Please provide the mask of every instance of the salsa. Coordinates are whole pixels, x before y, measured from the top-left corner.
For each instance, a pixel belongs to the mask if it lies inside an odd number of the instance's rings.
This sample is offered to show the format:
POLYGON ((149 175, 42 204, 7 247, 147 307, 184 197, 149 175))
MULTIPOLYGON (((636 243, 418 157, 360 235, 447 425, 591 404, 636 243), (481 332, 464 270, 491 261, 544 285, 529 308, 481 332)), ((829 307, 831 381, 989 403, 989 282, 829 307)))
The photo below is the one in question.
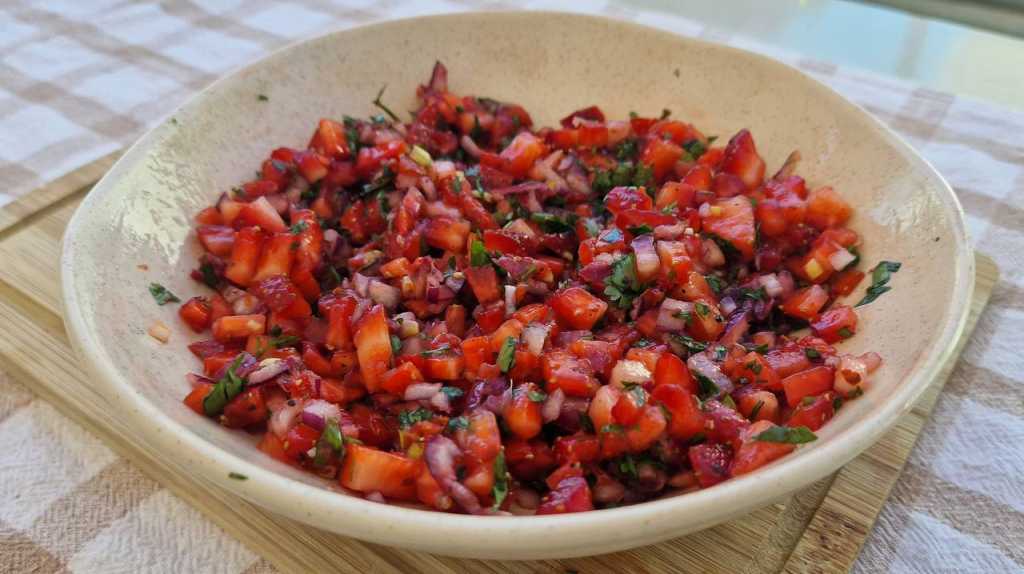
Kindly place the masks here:
MULTIPOLYGON (((796 152, 771 176, 746 128, 724 142, 671 115, 610 120, 597 105, 576 110, 553 127, 537 127, 524 107, 483 97, 461 96, 449 91, 445 66, 438 62, 428 82, 417 89, 418 107, 405 123, 377 95, 378 117, 321 119, 306 147, 273 149, 252 180, 231 189, 195 217, 195 230, 203 252, 191 277, 206 288, 179 307, 184 324, 209 338, 188 345, 201 364, 184 403, 196 413, 259 436, 259 448, 275 459, 319 475, 371 500, 420 504, 441 511, 481 514, 548 514, 584 511, 646 501, 673 492, 702 489, 757 469, 812 440, 845 401, 858 395, 881 360, 875 352, 853 357, 834 346, 858 331, 857 313, 844 299, 861 281, 858 233, 845 226, 854 210, 831 186, 811 187, 798 174, 796 152)), ((898 263, 882 262, 874 271, 870 299, 885 292, 898 263)), ((150 288, 161 304, 178 300, 158 285, 150 288)))

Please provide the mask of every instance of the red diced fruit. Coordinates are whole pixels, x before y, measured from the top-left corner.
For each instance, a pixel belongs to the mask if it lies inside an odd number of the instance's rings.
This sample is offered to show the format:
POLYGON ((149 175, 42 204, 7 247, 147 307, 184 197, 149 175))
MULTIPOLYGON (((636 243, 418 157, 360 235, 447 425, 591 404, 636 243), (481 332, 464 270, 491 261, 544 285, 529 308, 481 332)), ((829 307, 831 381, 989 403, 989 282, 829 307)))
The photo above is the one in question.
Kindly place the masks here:
POLYGON ((606 302, 596 297, 581 287, 571 287, 555 294, 549 300, 549 304, 560 318, 573 328, 582 330, 591 329, 604 315, 608 307, 606 302))

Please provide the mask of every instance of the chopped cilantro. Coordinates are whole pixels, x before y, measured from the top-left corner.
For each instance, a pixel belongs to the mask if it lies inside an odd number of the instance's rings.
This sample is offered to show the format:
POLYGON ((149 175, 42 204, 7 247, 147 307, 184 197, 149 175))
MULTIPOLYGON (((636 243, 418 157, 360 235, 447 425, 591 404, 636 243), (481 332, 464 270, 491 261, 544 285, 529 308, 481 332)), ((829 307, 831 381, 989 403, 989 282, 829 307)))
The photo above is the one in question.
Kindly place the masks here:
POLYGON ((461 416, 450 419, 447 426, 447 430, 451 432, 461 429, 465 430, 469 428, 468 418, 464 416, 461 416))
POLYGON ((813 348, 808 347, 804 349, 804 353, 807 358, 811 360, 819 359, 821 356, 820 352, 813 348))
POLYGON ((371 183, 365 184, 362 188, 362 195, 366 196, 374 194, 389 188, 393 185, 395 174, 393 170, 389 166, 385 166, 378 175, 371 183))
POLYGON ((698 316, 705 317, 709 315, 710 311, 710 307, 704 302, 699 301, 695 303, 694 308, 698 316))
POLYGON ((618 468, 621 473, 633 479, 637 479, 639 476, 635 461, 631 455, 627 454, 618 461, 618 468))
POLYGON ((390 335, 390 342, 392 353, 397 355, 402 349, 402 342, 400 338, 395 335, 390 335))
POLYGON ((538 224, 545 233, 561 233, 573 230, 574 216, 572 213, 565 216, 560 216, 555 214, 543 212, 535 212, 530 215, 530 219, 538 224))
POLYGON ((751 347, 745 347, 749 351, 755 352, 762 355, 767 353, 770 347, 766 344, 761 344, 751 347))
MULTIPOLYGON (((698 160, 707 150, 707 146, 697 139, 694 139, 683 144, 683 147, 693 160, 698 160)), ((710 137, 709 139, 709 145, 710 143, 710 137)))
POLYGON ((854 333, 847 327, 844 327, 839 330, 837 334, 844 339, 847 339, 852 337, 854 333))
POLYGON ((450 399, 455 399, 461 397, 464 393, 463 389, 456 387, 446 386, 441 388, 441 392, 445 395, 450 399))
POLYGON ((536 402, 541 403, 546 401, 547 397, 546 393, 538 391, 532 391, 532 390, 528 392, 528 397, 532 402, 536 402))
POLYGON ((709 378, 703 374, 692 370, 691 373, 697 381, 698 385, 698 395, 703 400, 717 395, 720 391, 719 387, 709 378))
POLYGON ((725 287, 725 283, 718 277, 714 275, 708 275, 704 277, 706 281, 714 293, 720 293, 725 287))
POLYGON ((603 426, 600 430, 601 433, 620 433, 624 431, 622 425, 610 423, 603 426))
POLYGON ((756 289, 744 288, 741 289, 741 296, 755 301, 763 301, 767 299, 767 294, 762 286, 756 289))
POLYGON ((756 375, 762 373, 762 366, 759 362, 755 361, 750 361, 745 364, 746 368, 752 372, 756 375))
POLYGON ((792 444, 801 444, 814 441, 818 438, 810 429, 805 426, 795 427, 789 427, 775 426, 762 432, 754 437, 756 441, 792 444))
POLYGON ((261 93, 257 95, 257 97, 258 101, 265 102, 269 101, 269 97, 266 95, 261 93))
POLYGON ((684 335, 672 334, 671 337, 674 341, 681 345, 691 353, 698 353, 705 350, 707 348, 707 344, 695 340, 688 336, 684 335))
POLYGON ((637 226, 632 226, 628 228, 630 233, 636 236, 653 233, 653 230, 650 225, 644 224, 637 226))
POLYGON ((179 298, 159 283, 150 283, 149 287, 149 291, 154 299, 155 299, 158 305, 164 305, 173 302, 180 302, 179 298))
POLYGON ((727 394, 722 397, 721 402, 724 405, 733 410, 738 410, 737 406, 734 400, 730 395, 727 394))
POLYGON ((199 270, 201 274, 203 283, 212 288, 216 288, 220 284, 220 280, 212 264, 208 262, 205 262, 200 265, 199 270))
POLYGON ((620 142, 615 149, 615 156, 618 161, 625 161, 634 159, 638 150, 638 143, 636 138, 629 137, 620 142))
POLYGON ((282 335, 280 336, 272 337, 269 341, 269 345, 278 349, 295 345, 300 342, 300 337, 293 335, 282 335))
POLYGON ((606 286, 604 292, 611 302, 616 304, 620 308, 626 308, 630 307, 634 299, 641 294, 643 290, 638 282, 636 274, 635 255, 631 253, 612 262, 612 272, 606 281, 606 286))
POLYGON ((418 408, 401 412, 398 416, 398 420, 400 428, 408 428, 419 422, 427 421, 433 418, 433 412, 428 409, 419 406, 418 408))
POLYGON ((229 472, 228 477, 232 479, 237 480, 243 481, 249 479, 246 475, 232 471, 233 472, 229 472))

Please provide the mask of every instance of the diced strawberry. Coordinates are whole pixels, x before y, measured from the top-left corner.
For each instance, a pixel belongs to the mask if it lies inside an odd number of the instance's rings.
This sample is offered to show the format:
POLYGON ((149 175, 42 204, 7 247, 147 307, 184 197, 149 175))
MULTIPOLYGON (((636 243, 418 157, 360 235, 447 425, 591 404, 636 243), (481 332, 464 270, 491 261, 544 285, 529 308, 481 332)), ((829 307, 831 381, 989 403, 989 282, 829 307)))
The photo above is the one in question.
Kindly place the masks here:
POLYGON ((537 386, 532 383, 527 383, 517 387, 512 391, 510 400, 505 401, 502 416, 510 432, 521 439, 528 440, 539 434, 542 426, 541 409, 543 402, 543 395, 537 386))
POLYGON ((775 427, 774 423, 762 420, 755 423, 746 430, 741 438, 741 443, 734 456, 730 469, 732 477, 749 473, 795 450, 795 445, 791 444, 756 440, 756 436, 775 427))
POLYGON ((229 256, 232 252, 235 240, 235 230, 229 226, 217 225, 203 225, 198 227, 196 231, 199 240, 206 251, 218 256, 229 256))
POLYGON ((732 458, 732 451, 727 445, 719 444, 699 444, 689 448, 688 457, 701 488, 708 488, 729 478, 729 469, 732 458))
POLYGON ((820 395, 832 389, 835 376, 835 369, 827 366, 817 366, 784 378, 781 383, 784 389, 787 402, 790 407, 796 407, 804 397, 820 395))
POLYGON ((416 500, 416 484, 421 471, 421 462, 404 456, 356 444, 349 444, 339 479, 341 486, 364 493, 378 492, 389 498, 410 501, 416 500))
POLYGON ((819 229, 824 229, 844 224, 852 215, 852 207, 842 198, 840 194, 830 187, 822 187, 811 192, 807 199, 806 214, 806 222, 819 229))
POLYGON ((549 392, 560 388, 567 396, 590 397, 598 390, 599 384, 593 376, 589 363, 580 360, 570 353, 559 350, 553 350, 544 354, 541 359, 541 369, 549 392))
POLYGON ((355 331, 354 342, 364 383, 370 392, 376 391, 382 376, 389 368, 392 357, 392 350, 386 315, 382 306, 376 305, 364 315, 355 331))
POLYGON ((723 171, 737 176, 741 179, 748 189, 752 190, 761 185, 765 171, 765 164, 762 158, 758 155, 753 139, 748 130, 743 129, 731 138, 725 150, 721 166, 723 171))
POLYGON ((212 309, 208 300, 203 297, 193 297, 179 308, 179 315, 184 322, 195 332, 201 332, 209 328, 212 322, 212 309))
POLYGON ((791 413, 784 425, 790 427, 798 427, 803 426, 813 431, 820 429, 824 424, 834 416, 835 412, 834 402, 835 396, 833 392, 826 392, 816 397, 804 397, 791 413))
POLYGON ((857 324, 857 316, 853 308, 843 305, 833 307, 820 315, 811 322, 811 328, 813 333, 827 342, 834 343, 851 337, 856 332, 857 324))
POLYGON ((702 218, 702 227, 704 231, 718 237, 732 245, 742 256, 745 261, 753 260, 755 237, 756 237, 754 211, 749 199, 745 197, 733 197, 716 201, 702 218))
POLYGON ((828 300, 828 294, 823 288, 818 285, 814 285, 801 289, 790 296, 781 306, 782 311, 788 315, 809 321, 815 317, 828 300))
POLYGON ((669 383, 657 385, 650 396, 652 401, 664 405, 671 415, 668 424, 669 435, 673 438, 681 440, 687 440, 704 431, 705 423, 705 418, 693 393, 680 385, 669 383))
POLYGON ((235 228, 250 226, 258 226, 264 231, 271 233, 280 233, 286 231, 287 227, 277 210, 272 206, 266 198, 261 196, 250 203, 244 205, 232 223, 235 228))
POLYGON ((587 330, 592 328, 594 324, 601 319, 608 308, 608 304, 580 287, 571 287, 556 293, 549 299, 548 303, 559 317, 572 328, 587 330))
POLYGON ((566 513, 593 510, 592 494, 586 480, 581 477, 569 477, 561 481, 558 485, 542 498, 540 505, 536 511, 537 515, 566 513))

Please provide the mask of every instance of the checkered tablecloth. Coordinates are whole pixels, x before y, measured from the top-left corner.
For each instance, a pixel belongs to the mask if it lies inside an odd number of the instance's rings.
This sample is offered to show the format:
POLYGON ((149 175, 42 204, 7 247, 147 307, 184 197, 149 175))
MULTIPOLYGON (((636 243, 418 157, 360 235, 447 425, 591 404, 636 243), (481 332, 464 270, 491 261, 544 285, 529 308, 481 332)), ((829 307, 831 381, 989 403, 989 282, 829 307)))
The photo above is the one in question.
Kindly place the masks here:
MULTIPOLYGON (((1024 114, 789 54, 734 37, 671 14, 597 2, 579 2, 570 9, 613 16, 767 53, 797 66, 830 85, 889 124, 937 166, 955 188, 967 212, 975 247, 997 259, 1004 277, 916 447, 855 568, 858 572, 1007 572, 1024 570, 1024 364, 1020 343, 1024 321, 1024 114)), ((339 0, 332 5, 311 0, 237 0, 161 2, 110 0, 52 0, 36 3, 1 0, 0 5, 0 206, 24 195, 40 185, 131 143, 159 118, 228 69, 246 63, 294 39, 338 27, 419 14, 514 6, 470 1, 405 1, 339 0)), ((0 572, 262 572, 273 568, 21 386, 0 375, 0 546, 0 572)))

